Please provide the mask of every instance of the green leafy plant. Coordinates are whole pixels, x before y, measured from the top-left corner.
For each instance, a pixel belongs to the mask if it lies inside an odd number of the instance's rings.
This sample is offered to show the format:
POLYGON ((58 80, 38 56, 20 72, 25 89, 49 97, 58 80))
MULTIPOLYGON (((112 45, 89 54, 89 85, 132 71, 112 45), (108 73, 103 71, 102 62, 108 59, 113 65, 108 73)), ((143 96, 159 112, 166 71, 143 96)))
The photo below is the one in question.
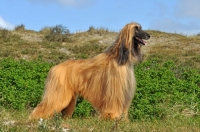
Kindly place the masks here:
MULTIPOLYGON (((131 107, 129 112, 129 116, 131 120, 139 119, 155 120, 153 119, 164 119, 172 114, 177 115, 183 115, 188 116, 188 111, 190 111, 189 116, 198 116, 200 108, 199 102, 200 102, 200 69, 193 69, 188 67, 178 66, 172 61, 168 61, 160 63, 158 59, 153 60, 147 61, 139 64, 134 67, 135 74, 137 81, 137 88, 135 96, 132 102, 131 107)), ((4 59, 0 61, 0 105, 6 108, 11 108, 15 109, 20 110, 30 107, 35 107, 39 102, 41 98, 44 89, 44 85, 45 79, 50 68, 55 64, 42 62, 40 60, 30 61, 21 60, 17 61, 12 59, 4 59)), ((90 103, 80 97, 77 102, 77 103, 73 117, 84 117, 93 116, 95 112, 90 103)))
POLYGON ((22 60, 18 61, 11 59, 4 59, 0 61, 0 85, 1 89, 0 96, 0 105, 5 107, 7 108, 22 109, 32 106, 36 106, 39 101, 43 91, 44 83, 45 79, 50 68, 52 64, 38 61, 28 61, 22 60))
POLYGON ((199 104, 200 90, 200 70, 176 66, 173 61, 168 61, 161 65, 156 59, 144 62, 135 66, 135 72, 137 80, 137 91, 132 103, 130 111, 130 115, 131 119, 162 119, 171 114, 172 113, 176 113, 181 114, 185 109, 189 109, 193 111, 194 115, 198 112, 200 108, 199 104))
POLYGON ((89 102, 85 100, 82 98, 78 98, 77 104, 75 108, 75 113, 74 111, 73 117, 80 117, 78 118, 83 117, 87 117, 92 116, 95 112, 95 111, 89 102))

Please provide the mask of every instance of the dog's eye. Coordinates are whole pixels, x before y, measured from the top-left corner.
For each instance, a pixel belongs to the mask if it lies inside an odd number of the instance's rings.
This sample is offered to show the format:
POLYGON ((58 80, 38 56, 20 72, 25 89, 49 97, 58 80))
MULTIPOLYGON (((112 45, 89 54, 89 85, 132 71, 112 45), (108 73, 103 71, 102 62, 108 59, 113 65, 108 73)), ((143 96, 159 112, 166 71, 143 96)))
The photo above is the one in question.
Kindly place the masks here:
POLYGON ((135 26, 135 32, 139 32, 139 27, 137 26, 135 26))

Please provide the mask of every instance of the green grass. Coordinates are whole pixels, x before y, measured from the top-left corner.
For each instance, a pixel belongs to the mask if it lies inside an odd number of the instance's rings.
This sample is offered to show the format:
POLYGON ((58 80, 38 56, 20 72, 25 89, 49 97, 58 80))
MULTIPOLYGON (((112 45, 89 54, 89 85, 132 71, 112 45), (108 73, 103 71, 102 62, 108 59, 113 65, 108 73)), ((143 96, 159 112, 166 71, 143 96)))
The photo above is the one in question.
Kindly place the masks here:
POLYGON ((105 132, 109 131, 124 132, 133 132, 131 131, 138 132, 156 132, 154 131, 163 132, 196 132, 200 131, 200 118, 196 117, 177 116, 173 115, 163 120, 151 120, 149 121, 137 120, 130 122, 118 121, 104 120, 100 119, 97 117, 79 118, 65 119, 65 120, 60 118, 59 115, 55 116, 53 119, 47 120, 43 120, 43 122, 39 124, 39 120, 35 121, 28 121, 27 119, 30 112, 29 110, 23 111, 8 110, 1 108, 0 111, 0 131, 3 132, 9 132, 13 131, 18 132, 25 132, 27 131, 32 132, 41 131, 45 132, 52 131, 61 131, 61 129, 69 129, 70 132, 105 132))

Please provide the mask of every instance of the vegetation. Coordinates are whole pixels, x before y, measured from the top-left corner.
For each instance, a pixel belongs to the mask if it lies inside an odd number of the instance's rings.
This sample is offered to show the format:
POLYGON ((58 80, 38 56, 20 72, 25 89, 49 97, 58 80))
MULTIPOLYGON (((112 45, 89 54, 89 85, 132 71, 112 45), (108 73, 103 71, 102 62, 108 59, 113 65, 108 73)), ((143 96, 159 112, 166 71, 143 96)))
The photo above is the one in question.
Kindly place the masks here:
POLYGON ((89 31, 75 34, 71 34, 68 29, 61 25, 49 28, 45 28, 38 32, 27 30, 23 24, 13 31, 9 31, 5 29, 0 29, 0 46, 2 47, 0 51, 0 131, 90 131, 178 131, 200 131, 199 119, 200 101, 200 39, 199 35, 193 36, 186 36, 178 34, 171 34, 158 31, 148 31, 152 37, 147 45, 143 47, 143 51, 144 57, 143 62, 134 66, 135 73, 137 81, 137 90, 129 112, 130 122, 103 120, 99 119, 96 112, 89 103, 81 98, 79 99, 72 119, 62 120, 60 113, 56 114, 54 118, 49 120, 29 121, 27 120, 31 111, 40 101, 44 86, 44 82, 50 67, 67 59, 83 59, 92 57, 101 52, 116 39, 117 33, 110 32, 106 29, 89 27, 89 31))
POLYGON ((22 24, 15 27, 16 32, 17 31, 22 31, 26 30, 25 27, 25 26, 26 25, 22 24))
MULTIPOLYGON (((169 115, 169 113, 176 112, 178 115, 186 110, 190 110, 191 116, 195 116, 199 114, 198 112, 200 108, 199 102, 200 102, 200 69, 193 69, 179 66, 177 67, 172 61, 168 61, 161 65, 158 62, 158 60, 151 60, 135 66, 135 72, 137 80, 137 93, 133 101, 132 107, 130 113, 130 120, 141 119, 162 119, 169 115)), ((26 108, 35 107, 39 103, 43 90, 45 79, 50 68, 54 64, 37 61, 27 61, 23 60, 17 61, 10 59, 4 59, 0 61, 0 78, 1 96, 0 105, 6 108, 10 108, 18 110, 22 110, 26 108)), ((77 110, 74 115, 76 117, 80 117, 90 116, 94 111, 90 105, 86 102, 81 99, 79 99, 77 106, 77 110)))
POLYGON ((49 29, 49 33, 44 37, 49 41, 51 41, 56 42, 54 41, 59 42, 63 42, 70 41, 69 34, 70 36, 70 32, 69 29, 68 29, 65 27, 61 25, 57 25, 54 27, 50 27, 49 29))
POLYGON ((95 28, 94 26, 90 26, 87 32, 88 32, 92 34, 97 34, 102 35, 109 32, 109 29, 107 28, 95 28))
POLYGON ((5 108, 10 108, 18 110, 22 110, 29 107, 36 106, 41 97, 44 85, 44 82, 47 74, 49 70, 52 65, 51 64, 38 61, 27 61, 23 60, 17 61, 10 59, 4 59, 0 61, 0 83, 1 91, 0 96, 1 100, 0 101, 0 105, 4 107, 5 108))

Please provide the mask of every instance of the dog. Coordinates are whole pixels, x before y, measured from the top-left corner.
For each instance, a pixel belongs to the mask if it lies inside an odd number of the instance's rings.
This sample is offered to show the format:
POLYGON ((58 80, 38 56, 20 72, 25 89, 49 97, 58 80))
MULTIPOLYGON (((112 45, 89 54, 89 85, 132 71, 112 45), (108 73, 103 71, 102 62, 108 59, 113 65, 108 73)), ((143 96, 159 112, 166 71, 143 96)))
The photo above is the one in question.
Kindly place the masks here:
POLYGON ((141 47, 147 43, 143 40, 147 40, 151 37, 147 32, 143 31, 141 25, 135 22, 132 22, 124 26, 124 27, 120 32, 115 42, 102 53, 95 56, 93 58, 81 60, 68 60, 55 66, 51 68, 46 79, 44 93, 41 101, 33 111, 29 118, 30 119, 48 118, 52 117, 55 113, 59 113, 61 112, 63 116, 67 118, 72 116, 75 108, 78 96, 82 96, 86 100, 90 102, 93 107, 97 110, 102 118, 107 119, 118 119, 123 114, 125 119, 128 119, 128 111, 136 89, 136 82, 134 74, 134 70, 133 65, 142 59, 141 52, 141 47))

